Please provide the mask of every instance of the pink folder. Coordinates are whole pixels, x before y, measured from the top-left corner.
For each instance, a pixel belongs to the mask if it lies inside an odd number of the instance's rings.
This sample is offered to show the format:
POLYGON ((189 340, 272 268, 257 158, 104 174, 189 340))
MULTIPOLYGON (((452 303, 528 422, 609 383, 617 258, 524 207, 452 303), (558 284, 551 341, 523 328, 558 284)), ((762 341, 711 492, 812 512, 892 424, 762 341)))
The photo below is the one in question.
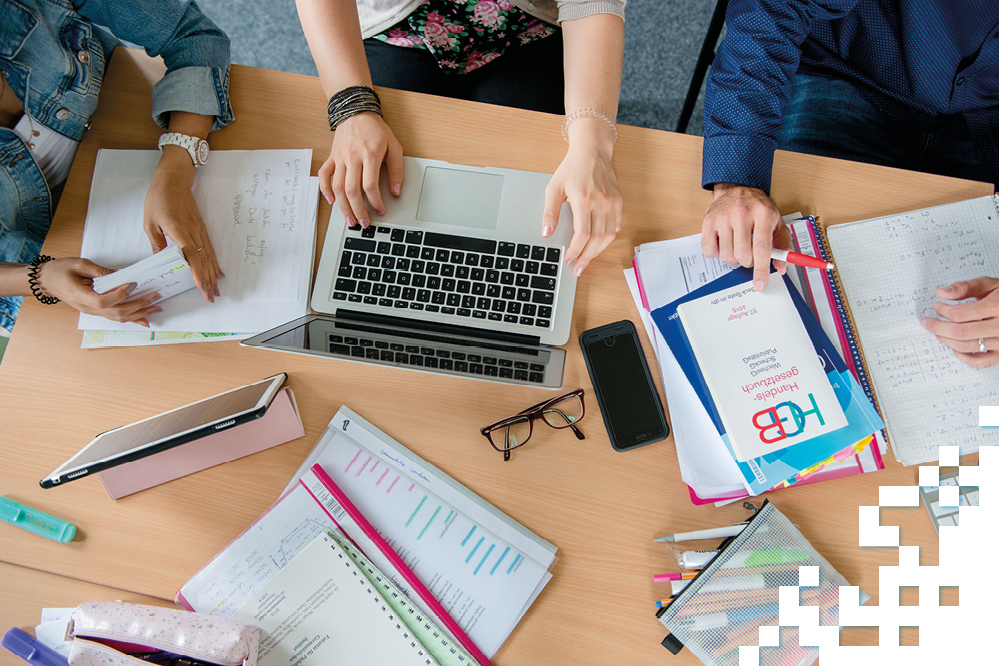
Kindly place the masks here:
POLYGON ((97 473, 110 497, 116 499, 222 463, 231 461, 304 436, 304 430, 293 393, 290 388, 285 387, 275 397, 264 415, 257 419, 138 460, 111 468, 97 473))

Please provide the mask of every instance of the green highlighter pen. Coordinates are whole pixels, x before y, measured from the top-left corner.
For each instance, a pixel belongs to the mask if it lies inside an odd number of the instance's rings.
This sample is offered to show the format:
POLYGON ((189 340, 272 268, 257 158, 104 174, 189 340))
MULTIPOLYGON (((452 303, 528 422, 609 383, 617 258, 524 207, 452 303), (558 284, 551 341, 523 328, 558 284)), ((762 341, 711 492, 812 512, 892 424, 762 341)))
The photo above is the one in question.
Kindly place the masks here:
POLYGON ((73 524, 3 497, 0 497, 0 520, 47 538, 63 543, 67 543, 75 537, 76 528, 73 524))

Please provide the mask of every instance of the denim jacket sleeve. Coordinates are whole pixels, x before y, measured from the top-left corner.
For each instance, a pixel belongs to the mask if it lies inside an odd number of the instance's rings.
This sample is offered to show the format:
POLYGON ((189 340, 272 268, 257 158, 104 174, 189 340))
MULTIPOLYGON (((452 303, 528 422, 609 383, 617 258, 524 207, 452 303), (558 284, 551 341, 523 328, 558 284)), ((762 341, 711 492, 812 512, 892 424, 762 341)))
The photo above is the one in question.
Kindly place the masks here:
POLYGON ((108 29, 116 38, 142 46, 149 56, 162 56, 167 68, 166 74, 153 88, 153 117, 159 126, 166 128, 170 111, 184 111, 214 117, 213 130, 224 126, 234 118, 228 95, 229 53, 229 37, 204 14, 192 0, 73 0, 81 16, 108 29))
POLYGON ((798 68, 803 44, 813 21, 839 18, 850 12, 858 0, 733 0, 729 5, 726 16, 726 36, 719 48, 706 86, 704 108, 704 134, 702 174, 702 186, 709 189, 716 183, 730 183, 760 188, 769 194, 776 138, 781 126, 782 113, 791 91, 791 81, 798 68))

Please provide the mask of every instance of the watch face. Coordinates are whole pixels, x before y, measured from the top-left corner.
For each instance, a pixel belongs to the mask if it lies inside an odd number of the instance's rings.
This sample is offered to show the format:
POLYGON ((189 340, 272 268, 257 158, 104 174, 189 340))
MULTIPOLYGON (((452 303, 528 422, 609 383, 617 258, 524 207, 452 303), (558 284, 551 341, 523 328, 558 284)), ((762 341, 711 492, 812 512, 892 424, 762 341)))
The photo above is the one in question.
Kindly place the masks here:
POLYGON ((198 160, 199 165, 203 165, 207 162, 209 151, 209 147, 207 141, 201 139, 196 147, 198 160))

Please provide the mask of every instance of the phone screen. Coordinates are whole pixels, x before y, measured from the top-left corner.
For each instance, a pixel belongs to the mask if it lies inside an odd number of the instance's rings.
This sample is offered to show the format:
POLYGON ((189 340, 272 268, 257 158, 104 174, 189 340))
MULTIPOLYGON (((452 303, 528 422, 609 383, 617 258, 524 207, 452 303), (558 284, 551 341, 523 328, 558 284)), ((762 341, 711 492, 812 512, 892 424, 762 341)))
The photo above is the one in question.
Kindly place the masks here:
POLYGON ((602 407, 607 424, 619 448, 625 448, 652 439, 664 437, 666 432, 662 415, 645 370, 635 336, 626 331, 612 336, 591 341, 585 345, 594 381, 602 398, 602 407))

